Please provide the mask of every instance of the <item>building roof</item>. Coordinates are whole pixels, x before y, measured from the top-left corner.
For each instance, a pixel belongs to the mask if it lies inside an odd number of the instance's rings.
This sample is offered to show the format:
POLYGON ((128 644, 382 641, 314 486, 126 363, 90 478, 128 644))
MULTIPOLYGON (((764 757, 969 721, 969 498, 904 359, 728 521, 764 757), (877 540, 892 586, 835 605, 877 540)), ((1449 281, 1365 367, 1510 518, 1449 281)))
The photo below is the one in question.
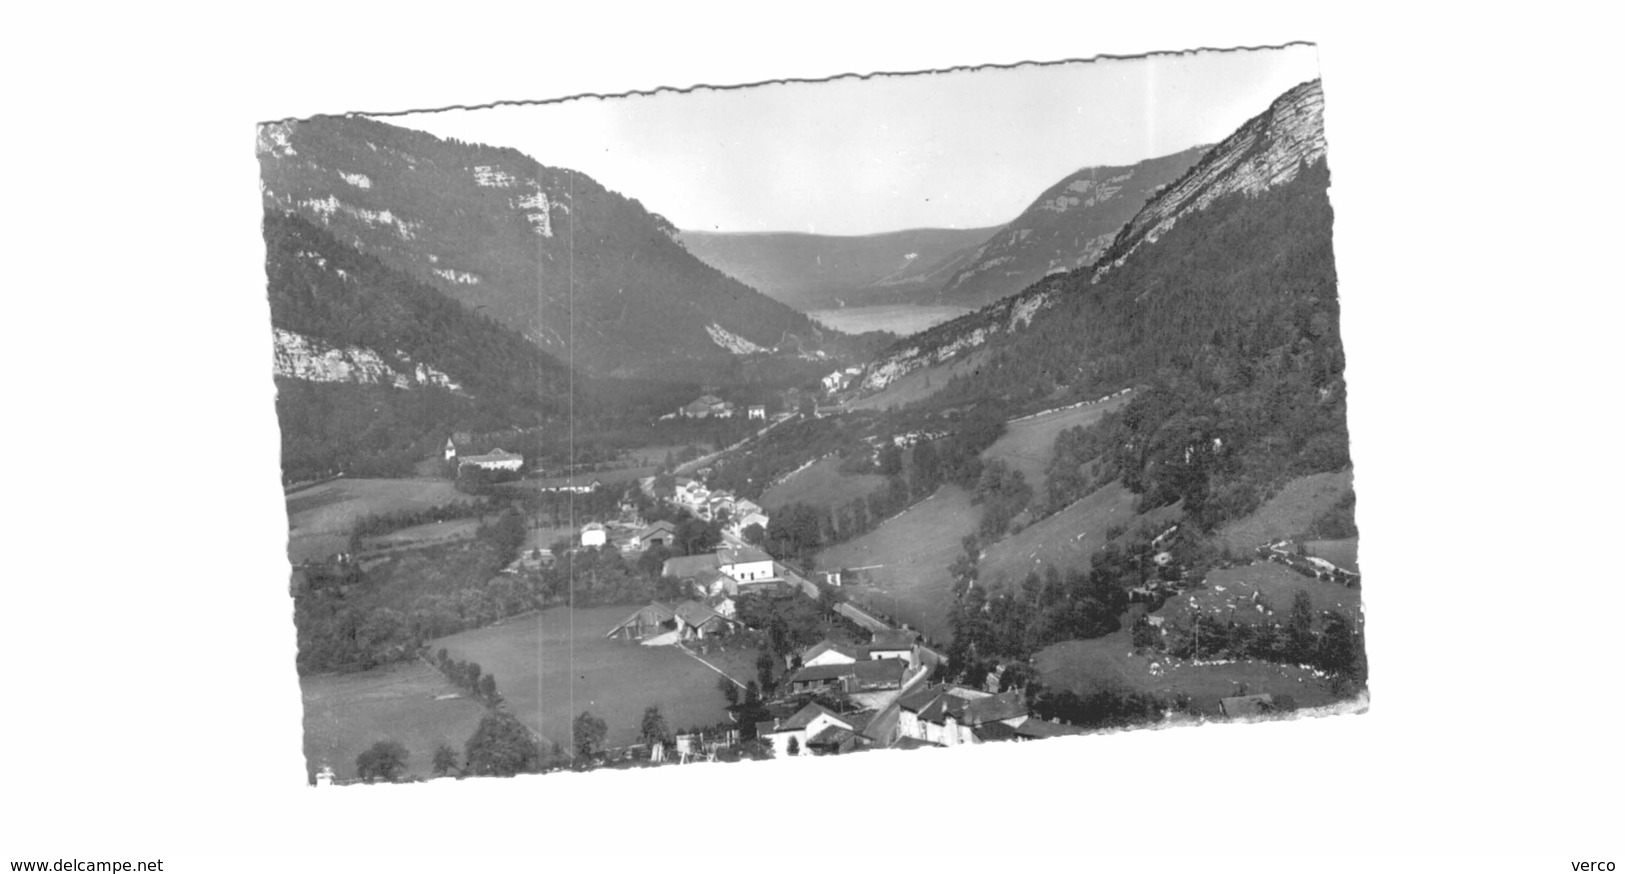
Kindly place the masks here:
POLYGON ((681 603, 674 610, 675 616, 687 625, 700 626, 712 620, 721 620, 726 622, 726 619, 706 605, 694 600, 689 600, 681 603))
POLYGON ((1023 737, 1038 738, 1086 734, 1087 730, 1030 716, 1014 727, 1015 732, 1023 737))
POLYGON ((668 558, 664 562, 662 572, 664 576, 670 576, 680 578, 695 576, 705 570, 715 570, 718 566, 718 560, 715 554, 702 554, 691 556, 679 556, 668 558))
POLYGON ((779 730, 784 731, 805 729, 820 715, 828 716, 838 724, 848 729, 852 728, 851 721, 816 703, 809 703, 781 723, 779 730))
POLYGON ((653 602, 640 608, 610 630, 606 636, 610 635, 624 627, 641 622, 641 624, 658 624, 670 621, 676 616, 674 608, 669 605, 659 602, 653 602))
POLYGON ((604 525, 598 522, 588 522, 582 529, 583 532, 594 531, 602 531, 606 528, 604 525))
POLYGON ((662 520, 654 523, 639 531, 636 536, 643 540, 662 532, 670 534, 675 534, 675 526, 669 521, 662 520))
POLYGON ((836 747, 855 737, 856 733, 848 728, 844 728, 838 725, 829 725, 816 734, 808 738, 807 746, 836 747))
POLYGON ((875 630, 869 649, 898 650, 912 649, 918 636, 916 632, 902 629, 875 630))
POLYGON ((909 736, 901 736, 892 745, 893 749, 909 750, 914 749, 936 747, 940 747, 941 744, 909 736))
POLYGON ((507 452, 499 447, 484 455, 470 456, 465 456, 461 460, 468 463, 473 463, 524 460, 521 454, 507 452))
POLYGON ((727 565, 751 562, 772 562, 772 557, 761 549, 752 546, 724 547, 717 552, 717 560, 722 565, 727 565))
POLYGON ((803 652, 802 657, 803 662, 809 662, 825 653, 833 651, 854 661, 864 658, 865 654, 860 648, 833 641, 825 638, 803 652))
POLYGON ((852 666, 854 674, 860 684, 875 685, 883 684, 888 685, 900 684, 905 672, 905 663, 900 659, 881 659, 855 662, 852 666))
POLYGON ((1017 730, 1002 722, 998 721, 974 726, 971 730, 977 739, 986 742, 1004 741, 1018 739, 1020 736, 1017 730))
POLYGON ((852 663, 830 664, 803 667, 789 677, 789 683, 812 682, 823 682, 842 678, 853 674, 855 665, 863 663, 852 663))
POLYGON ((1013 689, 1006 692, 970 701, 965 703, 960 721, 973 726, 1026 716, 1028 709, 1023 690, 1013 689))

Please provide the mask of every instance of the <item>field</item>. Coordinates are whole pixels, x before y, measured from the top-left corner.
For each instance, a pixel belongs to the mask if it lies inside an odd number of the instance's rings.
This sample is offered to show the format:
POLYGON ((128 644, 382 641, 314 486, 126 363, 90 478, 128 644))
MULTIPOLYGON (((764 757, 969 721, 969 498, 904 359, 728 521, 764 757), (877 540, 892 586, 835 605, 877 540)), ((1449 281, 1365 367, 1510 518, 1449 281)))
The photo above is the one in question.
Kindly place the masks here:
POLYGON ((811 311, 808 315, 825 326, 847 334, 859 334, 871 331, 885 331, 902 336, 908 336, 973 311, 969 308, 941 305, 882 305, 811 311))
POLYGON ((1192 710, 1211 716, 1219 715, 1219 699, 1239 694, 1244 684, 1248 694, 1268 693, 1277 696, 1290 696, 1298 708, 1331 704, 1335 699, 1324 682, 1302 668, 1260 662, 1196 665, 1160 656, 1133 655, 1127 628, 1110 635, 1086 641, 1069 641, 1049 646, 1034 657, 1042 683, 1051 688, 1083 692, 1098 684, 1121 685, 1135 691, 1167 696, 1182 692, 1191 696, 1192 710))
POLYGON ((860 538, 822 550, 817 557, 817 567, 824 570, 881 565, 865 574, 872 583, 851 591, 852 597, 860 604, 867 603, 901 621, 909 623, 935 640, 946 640, 952 635, 947 621, 951 582, 946 569, 962 551, 961 537, 974 532, 981 512, 970 504, 969 493, 952 485, 942 487, 936 494, 860 538))
POLYGON ((1044 495, 1045 471, 1052 457, 1056 435, 1070 427, 1094 425, 1105 413, 1118 409, 1128 402, 1130 395, 1121 395, 1103 403, 1083 406, 1046 413, 1009 424, 1005 433, 982 453, 984 459, 1002 459, 1020 471, 1038 495, 1044 495))
POLYGON ((871 396, 840 405, 842 410, 884 410, 894 406, 900 408, 928 397, 946 386, 953 376, 975 372, 984 364, 988 357, 986 350, 976 350, 945 363, 918 369, 894 381, 881 391, 871 396))
POLYGON ((340 479, 289 495, 286 500, 290 528, 289 555, 292 562, 325 558, 345 548, 353 521, 362 516, 406 509, 420 509, 468 498, 454 489, 452 482, 441 479, 340 479))
POLYGON ((825 507, 834 507, 858 498, 865 498, 876 489, 886 484, 886 478, 877 474, 844 475, 839 472, 840 458, 831 456, 816 463, 768 489, 763 495, 760 502, 767 510, 799 502, 825 507))
MULTIPOLYGON (((725 721, 725 699, 716 686, 719 675, 673 647, 645 647, 632 642, 605 639, 606 632, 636 610, 635 605, 581 609, 555 608, 485 628, 459 633, 430 644, 434 650, 444 646, 453 657, 477 662, 494 677, 510 711, 548 739, 569 746, 571 721, 583 710, 590 710, 608 724, 608 745, 621 746, 635 742, 644 708, 658 704, 671 730, 725 721)), ((755 678, 755 649, 708 654, 705 659, 743 682, 755 678)))
POLYGON ((477 518, 452 520, 409 527, 378 536, 365 538, 363 543, 367 549, 383 549, 425 545, 456 540, 465 540, 474 537, 481 523, 477 518))
POLYGON ((1247 552, 1261 545, 1281 539, 1300 535, 1319 517, 1331 509, 1352 487, 1352 470, 1332 473, 1319 473, 1291 480, 1275 495, 1249 516, 1224 527, 1218 534, 1219 541, 1237 553, 1247 552))
POLYGON ((1195 610, 1233 618, 1238 622, 1262 619, 1266 614, 1259 612, 1252 601, 1256 592, 1260 605, 1273 612, 1273 621, 1284 622, 1297 591, 1302 590, 1308 593, 1315 611, 1338 610, 1353 619, 1358 619, 1361 590, 1307 577, 1279 563, 1260 561, 1249 565, 1212 571, 1206 576, 1206 588, 1189 590, 1170 599, 1158 613, 1169 616, 1180 616, 1195 610))
POLYGON ((339 778, 355 777, 355 758, 378 740, 397 740, 408 749, 408 774, 432 777, 432 756, 437 744, 446 743, 460 754, 486 709, 479 702, 463 697, 436 701, 437 696, 458 694, 460 690, 446 682, 439 672, 416 660, 353 674, 307 676, 300 679, 304 708, 304 749, 311 780, 324 763, 331 766, 339 778))
POLYGON ((1062 511, 986 548, 980 566, 980 579, 991 585, 1001 580, 1016 584, 1031 570, 1042 572, 1043 566, 1052 565, 1062 572, 1087 569, 1089 557, 1106 545, 1106 530, 1119 524, 1132 533, 1141 523, 1156 526, 1172 523, 1180 514, 1176 507, 1158 508, 1144 515, 1134 514, 1135 496, 1114 480, 1062 511))
POLYGON ((1358 542, 1357 538, 1346 538, 1337 540, 1315 540, 1305 541, 1303 545, 1309 554, 1326 560, 1344 569, 1358 572, 1357 546, 1358 542))

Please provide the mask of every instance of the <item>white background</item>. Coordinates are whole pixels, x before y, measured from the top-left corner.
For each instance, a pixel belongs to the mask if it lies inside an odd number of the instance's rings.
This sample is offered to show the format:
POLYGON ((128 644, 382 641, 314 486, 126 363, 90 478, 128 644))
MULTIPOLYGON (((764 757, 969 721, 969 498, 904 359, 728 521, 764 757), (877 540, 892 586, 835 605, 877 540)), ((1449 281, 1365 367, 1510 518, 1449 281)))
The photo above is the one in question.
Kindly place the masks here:
POLYGON ((1583 859, 1621 860, 1616 433, 1618 272, 1599 269, 1618 248, 1617 81, 1601 19, 1553 2, 1510 16, 1442 13, 1417 4, 1311 11, 1308 4, 1159 4, 1145 12, 1009 2, 954 6, 676 4, 590 12, 550 5, 386 4, 350 10, 286 1, 239 10, 136 6, 11 13, 5 39, 4 371, 6 701, 0 859, 165 859, 165 871, 804 869, 896 866, 907 870, 1462 869, 1558 872, 1583 859), (672 86, 1295 41, 1321 44, 1369 630, 1372 702, 1368 715, 1259 726, 1222 726, 907 755, 319 791, 305 787, 265 302, 254 121, 324 112, 395 109, 672 86))

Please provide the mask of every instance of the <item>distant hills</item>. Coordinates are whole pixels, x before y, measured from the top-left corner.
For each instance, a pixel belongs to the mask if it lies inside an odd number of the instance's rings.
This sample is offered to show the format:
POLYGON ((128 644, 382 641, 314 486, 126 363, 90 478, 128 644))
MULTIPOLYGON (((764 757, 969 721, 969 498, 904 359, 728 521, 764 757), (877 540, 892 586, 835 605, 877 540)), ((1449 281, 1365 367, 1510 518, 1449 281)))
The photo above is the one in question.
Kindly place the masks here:
POLYGON ((702 261, 802 311, 894 304, 924 304, 977 308, 1016 293, 1046 276, 1092 264, 1106 249, 1121 228, 1159 188, 1179 177, 1208 150, 1204 146, 1126 166, 1084 168, 1055 183, 1006 226, 966 230, 918 229, 862 236, 834 236, 798 233, 722 233, 682 230, 677 238, 702 261))
POLYGON ((1123 225, 1163 186, 1178 178, 1209 149, 1200 146, 1126 166, 1088 167, 1067 176, 1042 193, 1025 211, 965 257, 942 282, 934 302, 976 308, 1014 294, 1044 277, 1092 264, 1106 249, 1123 225))
POLYGON ((1318 80, 1293 88, 1170 181, 1120 228, 1095 265, 1043 278, 1018 294, 899 342, 866 368, 861 384, 867 391, 879 390, 910 371, 943 363, 975 350, 1000 350, 999 366, 981 368, 973 381, 961 381, 959 391, 1040 395, 1075 383, 1109 385, 1153 372, 1158 364, 1201 355, 1204 345, 1258 330, 1256 323, 1310 299, 1335 319, 1335 290, 1330 273, 1300 277, 1283 247, 1299 252, 1311 244, 1329 271, 1330 232, 1321 90, 1318 80), (1307 210, 1298 229, 1285 220, 1289 207, 1252 200, 1295 183, 1310 188, 1291 209, 1307 210), (1172 234, 1201 217, 1200 231, 1179 234, 1180 246, 1166 245, 1172 234), (1237 251, 1224 251, 1219 240, 1228 238, 1237 251), (1121 356, 1131 356, 1137 363, 1126 367, 1121 356))
POLYGON ((700 260, 782 302, 805 312, 848 307, 925 302, 999 227, 971 229, 918 229, 859 236, 839 236, 784 232, 736 233, 681 231, 677 238, 700 260))
POLYGON ((825 341, 827 332, 798 312, 701 262, 674 239, 677 230, 660 216, 576 171, 544 166, 515 150, 464 143, 359 117, 328 117, 262 126, 256 147, 262 170, 262 196, 269 209, 297 214, 338 240, 514 330, 556 358, 592 375, 705 380, 735 369, 741 357, 810 353, 825 341))

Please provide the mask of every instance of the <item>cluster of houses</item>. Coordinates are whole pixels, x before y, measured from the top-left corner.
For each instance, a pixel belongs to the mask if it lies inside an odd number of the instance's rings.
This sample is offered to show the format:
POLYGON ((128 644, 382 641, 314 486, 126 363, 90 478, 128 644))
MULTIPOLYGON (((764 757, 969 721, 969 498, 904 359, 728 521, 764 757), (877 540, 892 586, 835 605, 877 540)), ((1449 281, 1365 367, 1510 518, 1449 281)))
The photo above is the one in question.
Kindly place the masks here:
MULTIPOLYGON (((680 417, 687 418, 731 418, 736 415, 738 410, 736 405, 710 394, 705 394, 683 406, 675 413, 661 417, 666 418, 680 417)), ((766 420, 767 416, 766 406, 762 404, 755 404, 745 407, 745 414, 748 419, 766 420)))
POLYGON ((756 724, 757 735, 779 755, 839 754, 868 748, 940 746, 1041 738, 1083 733, 1081 729, 1041 719, 1030 713, 1023 689, 993 692, 957 684, 923 682, 934 666, 917 633, 903 628, 876 631, 869 645, 855 646, 824 640, 803 652, 801 668, 787 678, 786 689, 791 695, 824 691, 838 692, 869 707, 845 714, 815 700, 756 724))
POLYGON ((729 520, 725 530, 735 538, 742 538, 744 530, 755 523, 766 530, 769 520, 762 507, 753 501, 735 496, 724 490, 712 491, 700 480, 683 477, 676 480, 674 498, 676 504, 698 518, 710 522, 726 515, 729 520))
POLYGON ((478 455, 460 455, 455 436, 448 438, 443 451, 444 458, 447 462, 456 461, 459 467, 473 466, 488 470, 520 471, 524 464, 524 458, 522 454, 508 452, 499 447, 487 453, 478 455))
POLYGON ((821 378, 821 382, 825 391, 832 394, 840 391, 849 386, 854 379, 861 375, 863 367, 854 365, 841 370, 837 370, 821 378))

